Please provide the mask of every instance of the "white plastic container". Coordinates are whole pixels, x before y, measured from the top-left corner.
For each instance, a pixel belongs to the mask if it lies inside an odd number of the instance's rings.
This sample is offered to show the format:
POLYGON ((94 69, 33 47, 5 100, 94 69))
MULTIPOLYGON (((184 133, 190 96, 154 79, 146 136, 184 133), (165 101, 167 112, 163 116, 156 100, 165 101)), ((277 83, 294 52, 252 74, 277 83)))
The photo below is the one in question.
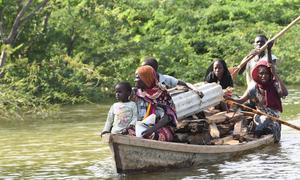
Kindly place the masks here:
POLYGON ((211 107, 218 105, 223 99, 223 92, 222 88, 219 84, 213 83, 200 83, 194 85, 196 88, 204 94, 204 97, 201 99, 197 93, 193 91, 189 91, 178 94, 173 95, 172 98, 175 105, 176 111, 176 112, 178 119, 182 119, 184 118, 200 112, 211 107))
POLYGON ((142 137, 142 133, 147 130, 148 127, 144 125, 146 124, 142 123, 144 122, 138 121, 136 123, 135 129, 136 133, 136 137, 142 137))
POLYGON ((155 114, 152 114, 150 115, 146 118, 142 120, 143 123, 149 126, 154 125, 155 124, 156 116, 155 114))

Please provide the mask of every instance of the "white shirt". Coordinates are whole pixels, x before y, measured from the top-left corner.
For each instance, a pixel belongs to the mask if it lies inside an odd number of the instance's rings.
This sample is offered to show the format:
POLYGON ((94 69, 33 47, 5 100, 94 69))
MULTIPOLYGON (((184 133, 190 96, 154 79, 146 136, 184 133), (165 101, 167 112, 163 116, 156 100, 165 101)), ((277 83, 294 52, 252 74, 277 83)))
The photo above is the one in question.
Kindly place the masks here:
POLYGON ((137 107, 135 102, 130 101, 128 102, 118 102, 113 104, 110 109, 108 113, 107 119, 104 127, 103 131, 107 131, 112 133, 113 134, 117 134, 122 132, 122 130, 123 130, 131 125, 135 125, 135 124, 137 120, 137 107))

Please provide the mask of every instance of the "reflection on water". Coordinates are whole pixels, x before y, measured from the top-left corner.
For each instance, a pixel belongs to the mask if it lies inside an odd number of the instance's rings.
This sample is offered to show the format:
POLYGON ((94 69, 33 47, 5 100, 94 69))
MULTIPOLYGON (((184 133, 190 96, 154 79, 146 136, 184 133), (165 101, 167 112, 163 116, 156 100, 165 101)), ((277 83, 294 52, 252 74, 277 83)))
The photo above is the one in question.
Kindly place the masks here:
MULTIPOLYGON (((232 159, 203 167, 182 169, 178 170, 170 170, 163 172, 129 175, 119 175, 115 173, 113 162, 109 148, 105 142, 101 141, 100 137, 96 135, 102 128, 105 122, 107 112, 110 105, 105 105, 85 105, 64 107, 61 112, 54 117, 47 119, 31 119, 29 117, 24 121, 19 121, 1 122, 0 127, 0 179, 18 179, 22 178, 33 179, 88 179, 92 178, 105 179, 151 179, 155 180, 160 179, 219 179, 217 178, 228 179, 252 178, 259 179, 271 178, 282 179, 296 179, 300 165, 300 133, 288 127, 283 126, 281 143, 279 144, 262 148, 232 159)), ((281 116, 294 124, 300 125, 300 94, 297 88, 289 88, 290 93, 289 97, 284 100, 285 113, 281 116)))

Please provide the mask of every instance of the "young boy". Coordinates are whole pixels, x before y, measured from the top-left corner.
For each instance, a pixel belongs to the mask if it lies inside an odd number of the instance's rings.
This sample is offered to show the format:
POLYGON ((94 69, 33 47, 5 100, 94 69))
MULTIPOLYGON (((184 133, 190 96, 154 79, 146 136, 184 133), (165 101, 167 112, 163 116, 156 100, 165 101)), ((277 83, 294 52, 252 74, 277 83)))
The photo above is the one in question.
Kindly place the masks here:
POLYGON ((249 61, 246 66, 241 69, 239 73, 243 73, 245 70, 247 85, 249 88, 253 83, 254 85, 253 80, 251 74, 251 73, 253 69, 257 63, 259 61, 262 59, 269 58, 270 62, 275 66, 276 69, 277 58, 276 56, 272 54, 271 50, 273 46, 273 42, 268 44, 267 50, 267 54, 266 51, 264 51, 259 54, 257 54, 257 50, 264 46, 268 39, 265 35, 262 34, 258 35, 257 35, 254 41, 254 44, 255 50, 251 52, 252 55, 252 53, 256 54, 254 58, 249 61), (271 53, 271 58, 267 57, 269 53, 270 55, 271 53))
POLYGON ((131 94, 132 90, 131 86, 129 82, 119 82, 115 87, 115 93, 117 102, 112 105, 108 113, 108 116, 103 130, 100 135, 102 136, 102 135, 107 133, 118 134, 122 134, 130 127, 135 126, 135 124, 137 120, 137 108, 135 102, 130 101, 129 98, 131 94))

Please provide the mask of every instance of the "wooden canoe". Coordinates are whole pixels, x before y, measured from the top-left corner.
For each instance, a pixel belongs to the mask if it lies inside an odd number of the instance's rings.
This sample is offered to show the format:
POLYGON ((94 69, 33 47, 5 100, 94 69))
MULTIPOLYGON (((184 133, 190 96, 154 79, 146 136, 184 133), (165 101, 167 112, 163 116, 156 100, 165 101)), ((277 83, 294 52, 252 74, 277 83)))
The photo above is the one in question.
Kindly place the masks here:
POLYGON ((159 171, 170 168, 180 168, 195 167, 211 163, 216 163, 221 159, 225 160, 235 156, 239 156, 249 150, 252 150, 258 147, 274 143, 273 135, 267 135, 255 140, 247 142, 231 145, 195 145, 180 143, 158 141, 139 138, 131 136, 119 135, 109 135, 109 143, 115 162, 117 173, 131 173, 140 172, 159 171))

